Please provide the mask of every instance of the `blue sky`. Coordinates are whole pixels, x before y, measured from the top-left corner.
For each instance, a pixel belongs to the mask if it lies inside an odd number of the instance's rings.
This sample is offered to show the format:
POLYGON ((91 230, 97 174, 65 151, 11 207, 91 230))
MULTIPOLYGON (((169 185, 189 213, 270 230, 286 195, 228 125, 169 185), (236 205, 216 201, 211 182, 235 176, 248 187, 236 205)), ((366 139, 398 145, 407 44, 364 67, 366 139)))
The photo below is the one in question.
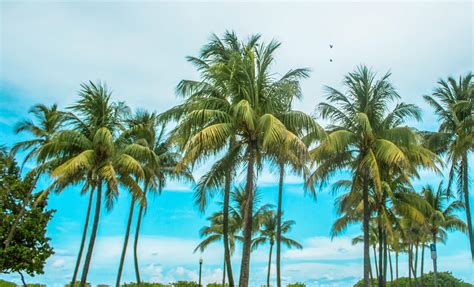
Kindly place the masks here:
MULTIPOLYGON (((63 108, 76 100, 80 82, 100 80, 107 82, 117 100, 124 100, 134 108, 145 108, 161 112, 178 103, 173 90, 180 79, 196 79, 197 73, 185 59, 186 55, 196 55, 211 33, 221 34, 227 29, 235 30, 242 38, 254 33, 261 33, 266 41, 275 38, 283 43, 277 54, 274 70, 280 74, 291 68, 308 67, 312 69, 311 77, 303 82, 304 99, 296 104, 295 108, 311 113, 318 102, 323 100, 322 86, 327 85, 340 88, 343 75, 362 63, 369 65, 381 74, 389 70, 403 101, 417 104, 423 109, 423 122, 410 124, 420 129, 435 130, 437 123, 432 110, 422 101, 422 95, 429 94, 439 77, 456 76, 473 70, 473 2, 387 2, 305 2, 291 3, 264 1, 256 3, 242 2, 114 2, 41 2, 1 1, 0 6, 0 143, 10 145, 26 136, 13 134, 12 128, 19 119, 27 116, 27 109, 35 103, 58 104, 63 108)), ((351 227, 346 234, 331 241, 328 233, 335 216, 333 205, 334 196, 324 189, 316 201, 304 195, 300 178, 289 175, 285 187, 285 217, 297 221, 291 235, 303 244, 303 251, 283 251, 284 277, 285 282, 305 281, 310 286, 348 286, 362 276, 362 251, 360 246, 351 246, 350 239, 361 231, 358 226, 351 227)), ((199 254, 191 253, 199 241, 198 231, 205 223, 206 214, 198 213, 192 202, 192 186, 180 183, 170 183, 163 193, 152 201, 145 218, 139 251, 144 279, 164 282, 196 279, 199 254)), ((79 195, 79 188, 72 188, 50 198, 50 207, 58 210, 48 228, 56 254, 48 260, 45 274, 30 280, 58 287, 70 279, 80 238, 87 200, 79 195)), ((103 212, 89 279, 94 283, 114 283, 130 199, 124 191, 111 213, 103 212)), ((439 270, 449 270, 466 281, 474 282, 472 265, 468 253, 468 240, 462 233, 451 233, 446 246, 439 246, 439 270)), ((217 244, 204 253, 204 282, 219 282, 222 272, 222 249, 217 244)), ((259 176, 259 189, 264 203, 276 203, 276 175, 265 169, 259 176)), ((267 250, 263 248, 252 255, 252 286, 259 286, 265 279, 267 250)), ((416 186, 439 183, 439 176, 423 171, 421 180, 416 181, 416 186)), ((134 280, 131 256, 127 258, 123 278, 125 282, 134 280)), ((209 167, 205 165, 195 172, 196 179, 209 167)), ((401 272, 406 272, 406 258, 401 258, 401 272)), ((0 275, 0 278, 18 280, 17 275, 0 275)), ((234 268, 238 269, 240 252, 236 252, 234 268)), ((207 215, 217 208, 214 204, 207 211, 207 215)), ((41 186, 49 182, 44 179, 41 186)))

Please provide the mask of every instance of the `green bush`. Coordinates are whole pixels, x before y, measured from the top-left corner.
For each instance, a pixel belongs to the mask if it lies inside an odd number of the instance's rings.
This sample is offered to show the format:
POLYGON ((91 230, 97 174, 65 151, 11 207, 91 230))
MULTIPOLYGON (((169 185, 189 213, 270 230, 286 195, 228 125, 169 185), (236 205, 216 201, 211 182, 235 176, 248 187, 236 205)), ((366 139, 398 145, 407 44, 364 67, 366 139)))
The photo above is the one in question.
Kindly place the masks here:
POLYGON ((296 283, 291 283, 286 286, 288 287, 306 287, 306 284, 298 282, 296 283))
MULTIPOLYGON (((74 286, 80 286, 80 281, 75 281, 74 286)), ((86 283, 86 287, 91 287, 91 284, 90 283, 86 283)), ((66 284, 65 287, 69 287, 72 285, 70 284, 66 284)))
MULTIPOLYGON (((141 286, 144 287, 172 287, 172 285, 168 285, 159 283, 153 283, 141 282, 141 286)), ((128 287, 138 287, 138 284, 134 283, 126 283, 121 286, 128 287)))
POLYGON ((16 287, 16 284, 14 283, 3 280, 0 279, 0 287, 16 287))
MULTIPOLYGON (((438 272, 438 286, 447 287, 470 287, 474 286, 474 285, 467 283, 455 277, 449 272, 438 272)), ((387 287, 407 287, 412 286, 415 282, 413 278, 411 280, 412 284, 410 285, 409 279, 406 277, 402 277, 390 284, 390 282, 387 282, 387 287)), ((434 277, 432 272, 423 275, 423 286, 428 287, 434 287, 434 277)), ((354 287, 364 287, 363 280, 361 280, 355 284, 354 287)), ((371 286, 377 286, 377 282, 375 279, 371 282, 371 286)), ((418 282, 420 282, 421 278, 417 278, 418 282)))
POLYGON ((210 283, 205 286, 207 287, 228 287, 229 285, 227 283, 224 285, 221 283, 210 283))
POLYGON ((199 287, 199 284, 195 282, 191 281, 180 281, 173 283, 172 286, 175 287, 199 287))

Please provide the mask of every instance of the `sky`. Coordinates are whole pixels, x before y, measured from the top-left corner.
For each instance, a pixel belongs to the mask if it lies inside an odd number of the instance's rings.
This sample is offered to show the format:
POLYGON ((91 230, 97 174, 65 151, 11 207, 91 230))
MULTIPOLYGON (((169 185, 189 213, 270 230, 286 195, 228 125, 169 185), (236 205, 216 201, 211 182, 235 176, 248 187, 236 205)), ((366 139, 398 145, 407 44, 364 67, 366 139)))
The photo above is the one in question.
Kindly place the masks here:
MULTIPOLYGON (((437 129, 436 115, 423 101, 422 95, 429 94, 439 79, 464 74, 473 70, 473 3, 469 1, 401 1, 361 2, 357 1, 305 2, 264 1, 258 2, 231 2, 79 1, 0 1, 0 144, 10 145, 29 136, 13 134, 14 123, 28 116, 28 108, 37 103, 58 104, 62 109, 77 101, 80 82, 104 80, 111 89, 116 100, 126 101, 133 109, 142 108, 162 112, 179 103, 174 91, 178 82, 183 79, 198 79, 198 73, 184 57, 197 54, 213 32, 220 36, 227 30, 234 30, 242 39, 259 32, 265 41, 277 40, 283 43, 277 53, 273 71, 281 75, 291 68, 306 67, 311 69, 311 76, 302 82, 303 98, 294 108, 313 114, 316 104, 324 100, 323 85, 341 88, 342 77, 360 64, 366 64, 380 75, 390 71, 392 80, 403 101, 419 105, 423 112, 423 121, 407 123, 421 130, 437 129)), ((214 203, 202 215, 193 204, 192 185, 172 181, 161 195, 152 199, 143 223, 139 252, 143 280, 149 281, 172 282, 178 280, 197 280, 199 256, 203 257, 203 282, 220 282, 222 275, 222 248, 218 243, 201 254, 192 252, 200 241, 199 229, 206 224, 206 217, 218 208, 214 203)), ((326 189, 320 190, 316 200, 304 194, 301 178, 289 174, 286 179, 284 203, 285 218, 295 220, 296 224, 290 235, 304 246, 303 250, 283 250, 283 282, 305 282, 309 286, 350 286, 362 276, 362 246, 352 246, 351 239, 360 233, 360 226, 351 226, 344 235, 330 240, 330 228, 335 218, 334 195, 326 189)), ((50 197, 49 207, 57 211, 47 229, 56 253, 46 262, 45 273, 26 280, 60 287, 71 278, 78 249, 87 205, 87 197, 81 197, 79 186, 50 197)), ((110 213, 103 210, 89 280, 94 284, 114 284, 131 199, 124 190, 110 213)), ((450 233, 447 244, 438 246, 440 272, 447 270, 469 282, 474 283, 474 272, 468 251, 468 239, 463 233, 450 233)), ((267 168, 259 175, 258 186, 262 203, 276 203, 277 175, 267 168)), ((268 247, 252 253, 251 286, 259 286, 265 282, 268 247)), ((416 189, 427 184, 437 185, 441 177, 423 170, 422 177, 414 182, 416 189)), ((129 248, 122 282, 134 281, 133 262, 129 248)), ((233 259, 233 267, 237 276, 240 254, 238 249, 233 259)), ((195 171, 197 179, 209 166, 209 161, 195 171)), ((406 257, 400 257, 401 274, 406 274, 406 257)), ((0 277, 19 282, 17 273, 0 277)), ((46 186, 49 179, 42 179, 39 186, 46 186)), ((427 256, 426 270, 432 270, 427 256)), ((347 176, 341 172, 336 179, 347 176)))

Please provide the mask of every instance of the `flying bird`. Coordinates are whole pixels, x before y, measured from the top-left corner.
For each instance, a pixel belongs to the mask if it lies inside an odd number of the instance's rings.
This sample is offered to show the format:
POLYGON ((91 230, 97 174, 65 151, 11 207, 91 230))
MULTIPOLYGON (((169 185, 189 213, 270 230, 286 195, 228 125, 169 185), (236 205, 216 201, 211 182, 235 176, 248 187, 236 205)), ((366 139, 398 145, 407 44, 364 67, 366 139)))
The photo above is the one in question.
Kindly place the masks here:
POLYGON ((329 46, 332 50, 333 46, 331 43, 329 46))
POLYGON ((333 62, 333 59, 330 59, 330 62, 333 62))

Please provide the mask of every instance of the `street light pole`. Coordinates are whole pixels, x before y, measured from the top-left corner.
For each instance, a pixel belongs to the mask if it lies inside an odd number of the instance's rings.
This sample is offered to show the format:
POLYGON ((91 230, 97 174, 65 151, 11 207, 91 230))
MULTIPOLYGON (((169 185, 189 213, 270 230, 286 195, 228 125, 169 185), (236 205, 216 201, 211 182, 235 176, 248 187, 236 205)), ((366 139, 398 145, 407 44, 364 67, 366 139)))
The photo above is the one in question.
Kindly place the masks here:
POLYGON ((200 257, 199 262, 199 287, 202 287, 201 281, 202 277, 202 267, 203 261, 202 257, 200 257))

